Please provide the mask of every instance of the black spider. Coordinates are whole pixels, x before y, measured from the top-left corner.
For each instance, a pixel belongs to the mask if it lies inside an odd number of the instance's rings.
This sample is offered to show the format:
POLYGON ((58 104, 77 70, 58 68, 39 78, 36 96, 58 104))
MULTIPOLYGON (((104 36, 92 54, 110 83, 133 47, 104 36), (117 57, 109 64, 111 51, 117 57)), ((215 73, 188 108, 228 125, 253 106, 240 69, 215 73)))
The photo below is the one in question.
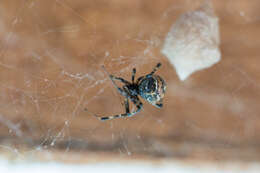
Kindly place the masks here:
MULTIPOLYGON (((113 84, 117 89, 119 93, 125 97, 125 101, 124 101, 126 113, 117 115, 100 117, 94 114, 92 114, 102 121, 109 120, 116 118, 129 117, 134 115, 139 112, 142 108, 143 105, 141 101, 139 100, 138 95, 139 95, 144 99, 148 101, 151 104, 159 108, 163 106, 162 100, 163 101, 164 94, 166 89, 166 84, 164 80, 158 75, 154 75, 154 74, 161 65, 161 63, 158 63, 154 68, 151 73, 147 74, 147 75, 139 77, 135 83, 135 79, 136 69, 134 68, 132 72, 132 82, 130 82, 122 78, 113 76, 107 72, 113 84), (135 111, 131 112, 129 110, 129 103, 128 99, 130 99, 135 105, 137 109, 135 111), (117 86, 114 80, 118 80, 122 82, 124 84, 121 88, 117 86)), ((85 110, 89 112, 86 108, 85 110)), ((103 65, 102 67, 105 69, 103 65)))

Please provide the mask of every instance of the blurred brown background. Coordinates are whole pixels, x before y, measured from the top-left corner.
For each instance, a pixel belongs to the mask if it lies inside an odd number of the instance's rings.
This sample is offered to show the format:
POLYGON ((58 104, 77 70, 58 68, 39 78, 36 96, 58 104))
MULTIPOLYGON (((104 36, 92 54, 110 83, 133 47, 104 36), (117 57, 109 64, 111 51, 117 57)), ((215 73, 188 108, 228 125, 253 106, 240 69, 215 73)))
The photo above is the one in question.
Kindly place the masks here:
POLYGON ((180 0, 166 0, 162 1, 152 0, 75 0, 71 1, 67 0, 1 0, 0 5, 0 146, 1 152, 24 156, 47 152, 54 153, 59 152, 86 156, 86 152, 98 156, 134 158, 138 157, 157 158, 188 158, 221 160, 225 159, 240 160, 260 160, 260 104, 260 58, 260 0, 255 0, 212 0, 220 24, 222 60, 211 68, 193 74, 190 78, 183 82, 178 79, 174 69, 167 60, 160 52, 165 37, 170 27, 181 14, 196 9, 204 1, 180 0), (144 108, 142 112, 131 118, 102 122, 84 111, 85 106, 92 112, 101 115, 111 115, 124 112, 123 99, 117 92, 100 66, 104 64, 109 72, 130 80, 131 72, 133 67, 137 67, 137 76, 149 73, 157 62, 162 62, 163 66, 158 72, 167 81, 167 89, 163 109, 158 109, 144 102, 144 108))

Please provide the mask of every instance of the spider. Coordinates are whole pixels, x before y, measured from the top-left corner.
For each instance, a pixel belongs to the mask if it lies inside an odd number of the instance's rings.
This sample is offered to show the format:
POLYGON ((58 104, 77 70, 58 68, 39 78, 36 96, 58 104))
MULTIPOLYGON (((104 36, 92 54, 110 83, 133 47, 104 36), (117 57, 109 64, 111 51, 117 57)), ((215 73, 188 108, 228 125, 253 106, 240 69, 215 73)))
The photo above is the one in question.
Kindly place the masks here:
MULTIPOLYGON (((158 63, 149 74, 139 77, 136 82, 135 79, 136 70, 137 69, 133 68, 132 73, 132 82, 130 82, 122 78, 118 77, 116 77, 108 73, 104 67, 105 66, 102 66, 103 68, 109 76, 113 84, 120 94, 125 97, 124 101, 125 109, 126 112, 122 114, 109 116, 100 117, 95 114, 91 113, 92 114, 100 120, 102 121, 109 120, 117 118, 130 117, 138 113, 142 109, 143 105, 141 101, 139 100, 138 95, 139 95, 144 99, 154 106, 158 108, 164 107, 163 106, 163 99, 165 92, 166 88, 166 84, 162 77, 159 76, 154 74, 158 69, 161 65, 161 63, 158 63), (130 112, 129 107, 129 99, 131 100, 136 107, 136 111, 130 112), (117 80, 123 83, 124 84, 121 89, 117 84, 116 86, 115 80, 117 80)), ((85 107, 85 111, 89 112, 85 107)))

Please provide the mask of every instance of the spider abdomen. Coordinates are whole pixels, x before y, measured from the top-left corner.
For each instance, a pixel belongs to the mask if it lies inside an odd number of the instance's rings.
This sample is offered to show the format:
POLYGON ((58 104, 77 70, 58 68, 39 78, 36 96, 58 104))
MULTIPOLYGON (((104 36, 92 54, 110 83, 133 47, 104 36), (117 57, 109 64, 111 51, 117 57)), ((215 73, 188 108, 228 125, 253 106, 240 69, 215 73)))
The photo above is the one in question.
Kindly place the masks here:
POLYGON ((140 95, 144 95, 144 96, 149 93, 152 93, 156 91, 157 83, 155 79, 153 78, 155 77, 150 76, 152 77, 148 77, 141 80, 139 84, 139 91, 140 95))
POLYGON ((156 75, 151 75, 153 76, 145 77, 140 81, 138 85, 139 85, 139 95, 150 103, 154 105, 158 104, 164 96, 166 86, 164 81, 160 76, 156 75))

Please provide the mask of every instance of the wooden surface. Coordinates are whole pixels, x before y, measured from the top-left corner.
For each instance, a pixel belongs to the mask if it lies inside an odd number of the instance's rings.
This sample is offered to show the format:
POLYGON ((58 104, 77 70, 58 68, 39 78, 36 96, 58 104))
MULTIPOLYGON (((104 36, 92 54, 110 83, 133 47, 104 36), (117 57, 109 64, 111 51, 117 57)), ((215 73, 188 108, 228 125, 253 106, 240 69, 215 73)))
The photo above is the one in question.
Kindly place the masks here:
POLYGON ((203 1, 166 0, 162 1, 152 0, 109 0, 77 0, 73 1, 63 0, 43 0, 37 1, 3 0, 0 4, 0 147, 3 153, 13 153, 34 153, 38 157, 38 152, 56 153, 57 151, 80 155, 84 153, 93 153, 100 156, 105 155, 109 158, 120 156, 130 158, 142 157, 151 158, 157 157, 164 158, 201 158, 217 160, 230 159, 237 160, 259 160, 260 148, 260 109, 259 105, 260 97, 260 52, 260 1, 254 0, 247 1, 243 0, 232 1, 220 0, 214 0, 213 4, 220 23, 222 61, 211 68, 193 74, 190 78, 183 82, 178 79, 174 69, 167 60, 160 52, 165 37, 170 27, 181 14, 197 8, 203 1), (109 73, 123 77, 130 80, 132 67, 137 67, 137 76, 149 73, 157 62, 161 62, 164 66, 157 72, 167 81, 167 89, 163 109, 158 109, 144 102, 144 108, 141 113, 131 118, 105 122, 101 122, 84 111, 85 106, 92 112, 101 115, 113 115, 124 111, 123 99, 117 92, 100 66, 104 64, 109 73))

